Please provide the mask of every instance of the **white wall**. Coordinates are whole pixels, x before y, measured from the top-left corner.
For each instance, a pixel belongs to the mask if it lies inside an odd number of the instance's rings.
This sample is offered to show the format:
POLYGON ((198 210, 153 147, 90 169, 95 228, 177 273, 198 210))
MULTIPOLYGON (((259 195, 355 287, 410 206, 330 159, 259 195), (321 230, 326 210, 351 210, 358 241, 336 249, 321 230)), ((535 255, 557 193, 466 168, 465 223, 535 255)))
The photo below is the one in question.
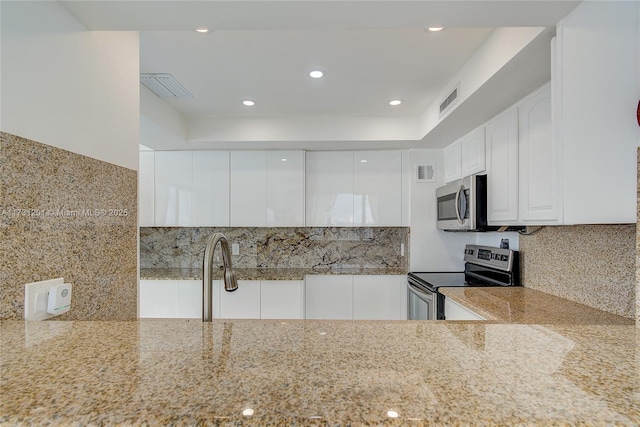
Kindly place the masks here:
POLYGON ((138 170, 139 120, 139 45, 137 32, 90 32, 57 2, 4 2, 0 3, 1 13, 1 83, 2 89, 0 127, 3 131, 121 166, 138 170))
POLYGON ((475 244, 479 233, 449 232, 437 230, 436 225, 437 218, 436 214, 435 195, 436 188, 443 185, 444 166, 443 151, 439 149, 426 149, 424 150, 410 150, 410 158, 412 174, 411 185, 411 222, 410 245, 410 271, 460 271, 464 270, 463 253, 466 244, 475 244), (416 165, 423 165, 426 164, 434 164, 436 169, 437 183, 416 183, 414 178, 416 165))

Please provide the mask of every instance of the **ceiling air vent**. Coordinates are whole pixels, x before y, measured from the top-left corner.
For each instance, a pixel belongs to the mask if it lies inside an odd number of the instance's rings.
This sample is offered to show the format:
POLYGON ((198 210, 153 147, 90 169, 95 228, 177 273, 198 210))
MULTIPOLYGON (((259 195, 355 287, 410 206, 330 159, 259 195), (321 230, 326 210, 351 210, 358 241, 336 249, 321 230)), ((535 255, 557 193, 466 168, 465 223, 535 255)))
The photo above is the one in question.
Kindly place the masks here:
POLYGON ((457 101, 458 97, 458 87, 456 87, 445 99, 440 105, 439 109, 440 115, 441 116, 457 101))
POLYGON ((416 172, 416 178, 415 183, 431 183, 436 182, 435 175, 435 170, 434 165, 417 165, 416 172))
POLYGON ((180 99, 191 98, 194 96, 178 82, 171 74, 165 73, 140 73, 140 82, 161 98, 167 98, 180 99))

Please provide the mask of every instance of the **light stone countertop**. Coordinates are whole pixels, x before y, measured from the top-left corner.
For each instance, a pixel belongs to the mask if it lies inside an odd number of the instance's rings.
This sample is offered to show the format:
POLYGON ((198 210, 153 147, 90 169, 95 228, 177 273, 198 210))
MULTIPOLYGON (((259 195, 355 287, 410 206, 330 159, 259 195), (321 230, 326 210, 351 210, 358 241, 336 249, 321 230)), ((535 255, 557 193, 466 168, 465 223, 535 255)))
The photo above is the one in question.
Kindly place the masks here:
POLYGON ((636 426, 640 424, 638 328, 632 325, 554 324, 509 324, 497 322, 258 320, 216 320, 212 323, 179 319, 124 322, 0 321, 0 425, 174 425, 403 425, 414 426, 447 425, 499 426, 512 425, 604 425, 636 426), (399 418, 389 418, 388 411, 395 411, 399 418), (251 408, 253 416, 242 414, 251 408))
MULTIPOLYGON (((326 268, 233 268, 238 280, 304 280, 305 275, 403 275, 407 274, 406 270, 399 268, 326 268)), ((140 268, 140 280, 202 280, 202 269, 184 268, 140 268)), ((222 279, 222 269, 214 269, 214 279, 222 279)))
POLYGON ((543 292, 524 287, 474 287, 440 288, 439 290, 445 297, 457 302, 489 320, 494 320, 511 323, 534 324, 562 324, 577 325, 581 324, 600 325, 635 325, 634 320, 619 316, 543 292))

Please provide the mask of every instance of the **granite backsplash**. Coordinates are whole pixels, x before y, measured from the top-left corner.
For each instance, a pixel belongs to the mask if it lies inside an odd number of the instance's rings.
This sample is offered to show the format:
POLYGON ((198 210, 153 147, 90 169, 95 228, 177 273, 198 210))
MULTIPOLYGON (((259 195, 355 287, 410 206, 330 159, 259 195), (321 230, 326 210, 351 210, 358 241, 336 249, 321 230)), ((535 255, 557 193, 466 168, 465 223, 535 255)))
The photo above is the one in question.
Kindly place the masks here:
MULTIPOLYGON (((221 232, 226 236, 230 244, 239 244, 239 255, 231 256, 235 268, 395 268, 408 269, 409 249, 409 227, 301 227, 297 228, 289 227, 276 228, 268 227, 140 227, 140 268, 201 268, 204 249, 208 238, 212 233, 221 232), (404 255, 401 254, 401 244, 404 244, 404 255)), ((216 250, 218 260, 220 252, 216 250)))
POLYGON ((22 319, 24 315, 24 287, 26 283, 61 277, 73 284, 72 310, 55 320, 136 320, 137 313, 137 171, 111 164, 7 133, 0 133, 0 247, 0 319, 22 319))

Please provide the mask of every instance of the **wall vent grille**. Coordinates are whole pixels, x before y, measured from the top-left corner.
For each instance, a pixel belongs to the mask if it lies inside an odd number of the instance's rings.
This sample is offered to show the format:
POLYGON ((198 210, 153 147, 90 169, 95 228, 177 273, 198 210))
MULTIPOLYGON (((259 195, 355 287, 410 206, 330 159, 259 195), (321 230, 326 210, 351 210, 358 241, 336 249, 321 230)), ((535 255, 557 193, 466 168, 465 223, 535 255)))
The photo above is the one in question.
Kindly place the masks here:
POLYGON ((440 105, 439 110, 441 116, 457 101, 458 97, 458 87, 456 87, 445 99, 440 105))
POLYGON ((161 98, 184 99, 193 97, 193 95, 178 82, 171 74, 165 73, 140 73, 140 82, 161 98))
POLYGON ((429 165, 417 165, 416 172, 416 183, 432 183, 436 182, 435 175, 435 169, 434 165, 427 164, 429 165))

